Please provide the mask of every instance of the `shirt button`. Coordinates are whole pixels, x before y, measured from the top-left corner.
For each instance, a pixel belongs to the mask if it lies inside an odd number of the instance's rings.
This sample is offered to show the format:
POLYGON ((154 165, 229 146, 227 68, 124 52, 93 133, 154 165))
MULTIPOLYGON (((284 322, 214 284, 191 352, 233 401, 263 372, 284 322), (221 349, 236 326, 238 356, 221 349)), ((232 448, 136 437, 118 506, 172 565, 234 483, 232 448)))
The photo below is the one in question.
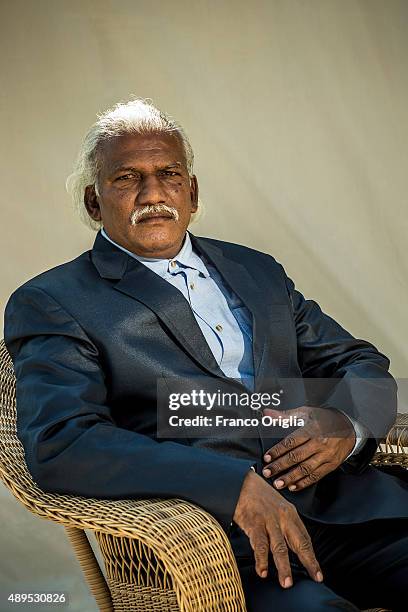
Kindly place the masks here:
POLYGON ((195 284, 194 283, 190 283, 190 289, 194 289, 195 288, 195 284))
POLYGON ((175 262, 174 260, 170 262, 170 266, 174 268, 175 266, 176 268, 176 260, 175 262))
POLYGON ((217 331, 221 332, 223 329, 222 325, 218 324, 217 324, 215 328, 217 331))

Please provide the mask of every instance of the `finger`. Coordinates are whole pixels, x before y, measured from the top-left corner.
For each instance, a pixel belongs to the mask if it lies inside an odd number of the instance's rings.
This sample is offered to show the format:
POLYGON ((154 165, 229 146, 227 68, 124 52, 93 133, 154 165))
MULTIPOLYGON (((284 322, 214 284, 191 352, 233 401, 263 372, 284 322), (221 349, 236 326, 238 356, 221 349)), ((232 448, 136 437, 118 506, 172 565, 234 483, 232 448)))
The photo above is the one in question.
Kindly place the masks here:
POLYGON ((284 537, 278 525, 272 525, 268 523, 267 526, 270 544, 269 543, 270 548, 278 574, 278 578, 280 583, 283 588, 287 588, 293 585, 292 573, 289 558, 287 545, 284 537))
MULTIPOLYGON (((322 479, 326 475, 335 469, 337 466, 329 462, 323 464, 316 470, 310 475, 300 479, 293 483, 288 485, 288 489, 291 491, 299 491, 308 487, 322 479)), ((284 488, 285 484, 284 486, 278 488, 284 488)))
POLYGON ((284 438, 278 443, 272 447, 265 453, 264 458, 265 462, 269 463, 280 457, 285 454, 289 451, 307 442, 312 437, 304 430, 296 430, 296 431, 284 438))
POLYGON ((262 530, 258 530, 249 536, 251 547, 253 548, 255 561, 255 567, 257 574, 262 578, 266 578, 268 571, 268 564, 269 544, 269 540, 267 534, 262 530))
POLYGON ((318 582, 323 582, 323 573, 315 555, 311 538, 299 516, 297 514, 297 519, 291 525, 286 535, 287 542, 292 551, 298 556, 299 560, 308 572, 312 579, 318 582))
POLYGON ((319 455, 314 455, 314 456, 303 462, 290 471, 273 481, 273 486, 278 489, 282 489, 286 487, 293 486, 300 480, 307 478, 311 479, 311 481, 317 482, 319 473, 320 466, 324 464, 324 460, 320 460, 319 455))
POLYGON ((267 479, 289 469, 299 464, 315 454, 318 449, 318 447, 312 439, 307 442, 291 450, 281 457, 263 467, 263 474, 267 479))

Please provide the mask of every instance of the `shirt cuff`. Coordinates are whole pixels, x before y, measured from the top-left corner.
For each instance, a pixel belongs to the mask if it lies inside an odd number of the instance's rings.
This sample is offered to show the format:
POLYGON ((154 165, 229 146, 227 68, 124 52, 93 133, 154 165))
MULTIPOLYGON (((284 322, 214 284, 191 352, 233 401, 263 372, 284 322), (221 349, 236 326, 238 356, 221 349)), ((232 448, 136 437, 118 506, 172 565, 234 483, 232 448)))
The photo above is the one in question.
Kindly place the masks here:
POLYGON ((352 450, 349 454, 344 460, 345 461, 354 455, 358 453, 364 444, 366 440, 370 435, 369 430, 365 426, 358 422, 352 417, 347 414, 343 411, 336 408, 340 412, 346 416, 351 423, 355 432, 356 438, 355 444, 352 450))

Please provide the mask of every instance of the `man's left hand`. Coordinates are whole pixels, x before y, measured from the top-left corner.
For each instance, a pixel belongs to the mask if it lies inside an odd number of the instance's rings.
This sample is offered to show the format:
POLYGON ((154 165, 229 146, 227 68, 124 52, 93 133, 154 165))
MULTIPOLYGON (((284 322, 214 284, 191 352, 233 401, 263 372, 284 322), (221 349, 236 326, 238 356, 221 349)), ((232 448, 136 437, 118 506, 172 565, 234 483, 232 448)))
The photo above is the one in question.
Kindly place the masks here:
POLYGON ((292 491, 297 491, 305 488, 315 483, 339 466, 351 452, 355 444, 356 438, 354 429, 349 419, 339 411, 334 409, 303 406, 292 410, 281 411, 269 409, 264 409, 264 414, 276 418, 280 415, 284 418, 292 415, 305 420, 305 425, 293 432, 267 451, 264 456, 265 465, 263 469, 264 478, 274 478, 274 488, 281 489, 287 487, 292 491), (282 472, 286 472, 277 478, 282 472))

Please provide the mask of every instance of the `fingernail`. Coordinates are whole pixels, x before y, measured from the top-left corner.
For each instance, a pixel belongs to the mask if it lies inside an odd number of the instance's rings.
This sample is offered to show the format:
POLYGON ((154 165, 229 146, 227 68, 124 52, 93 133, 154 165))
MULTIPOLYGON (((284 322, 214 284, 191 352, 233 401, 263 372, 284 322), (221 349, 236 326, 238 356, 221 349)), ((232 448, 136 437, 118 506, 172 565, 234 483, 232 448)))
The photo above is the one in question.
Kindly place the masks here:
POLYGON ((297 490, 295 489, 297 488, 296 485, 291 485, 287 488, 291 491, 297 490))
POLYGON ((323 582, 323 576, 322 572, 318 571, 320 572, 317 572, 316 576, 316 580, 319 582, 323 582))
POLYGON ((284 482, 283 480, 278 480, 274 481, 274 486, 279 489, 283 487, 285 483, 284 482))
POLYGON ((270 462, 271 461, 271 457, 270 455, 266 455, 265 454, 264 459, 266 462, 270 462))
POLYGON ((286 577, 284 581, 284 588, 287 588, 292 586, 292 581, 290 577, 286 577))
POLYGON ((268 469, 264 469, 263 471, 263 475, 266 477, 270 477, 271 475, 271 471, 268 469))
POLYGON ((267 571, 265 570, 261 572, 261 577, 264 578, 267 576, 267 571))

